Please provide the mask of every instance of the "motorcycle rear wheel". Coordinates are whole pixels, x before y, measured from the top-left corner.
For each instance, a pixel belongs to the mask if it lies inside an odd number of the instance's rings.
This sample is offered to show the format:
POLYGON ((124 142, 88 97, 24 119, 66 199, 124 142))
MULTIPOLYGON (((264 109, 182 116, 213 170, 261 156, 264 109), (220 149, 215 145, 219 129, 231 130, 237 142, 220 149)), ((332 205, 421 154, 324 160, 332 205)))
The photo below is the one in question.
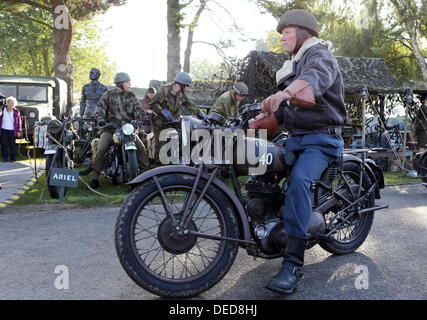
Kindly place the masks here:
MULTIPOLYGON (((152 179, 133 191, 123 205, 116 223, 115 236, 116 252, 123 267, 132 280, 147 291, 166 298, 185 298, 196 296, 217 284, 225 275, 233 263, 238 250, 238 244, 233 241, 205 239, 192 235, 177 237, 172 226, 172 221, 166 213, 161 200, 161 193, 152 179)), ((216 236, 222 236, 234 238, 238 237, 238 226, 236 217, 232 206, 224 194, 214 186, 210 186, 207 191, 188 226, 189 230, 216 236)), ((190 195, 195 177, 171 174, 159 178, 159 182, 176 221, 181 219, 186 197, 190 195)), ((193 205, 205 183, 203 180, 193 199, 193 205)))
MULTIPOLYGON (((333 239, 329 242, 320 242, 319 245, 325 250, 333 254, 342 255, 352 253, 360 247, 366 239, 371 229, 374 217, 374 212, 371 212, 359 214, 356 211, 349 219, 349 223, 345 223, 339 230, 337 233, 333 234, 333 239)), ((360 180, 361 169, 359 165, 354 163, 349 162, 344 164, 344 176, 350 185, 358 185, 360 180)), ((335 213, 343 209, 344 203, 342 206, 338 206, 332 211, 325 214, 325 218, 327 229, 331 229, 339 223, 340 221, 336 218, 335 213)), ((373 207, 375 204, 375 198, 372 192, 365 201, 361 204, 360 209, 369 208, 373 207)), ((371 181, 365 171, 362 180, 362 185, 365 191, 371 187, 371 181)), ((337 178, 335 182, 338 186, 343 184, 344 182, 341 178, 337 178)), ((353 211, 347 210, 344 216, 345 219, 350 216, 353 211)), ((351 201, 355 201, 357 199, 350 199, 351 201)))

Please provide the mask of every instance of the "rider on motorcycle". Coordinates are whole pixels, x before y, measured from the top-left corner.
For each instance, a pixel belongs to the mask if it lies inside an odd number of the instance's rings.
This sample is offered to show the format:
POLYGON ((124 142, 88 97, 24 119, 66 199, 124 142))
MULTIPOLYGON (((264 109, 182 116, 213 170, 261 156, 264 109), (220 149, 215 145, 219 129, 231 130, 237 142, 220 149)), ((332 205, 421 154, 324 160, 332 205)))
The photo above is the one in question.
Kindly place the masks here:
POLYGON ((317 19, 307 11, 297 9, 286 12, 280 20, 276 31, 282 34, 281 38, 285 51, 291 55, 291 60, 286 61, 282 69, 277 72, 277 84, 280 91, 264 100, 262 104, 263 113, 249 123, 252 129, 264 128, 276 133, 279 124, 284 124, 291 136, 286 142, 286 148, 299 156, 292 170, 284 208, 284 221, 288 239, 281 271, 272 278, 267 288, 280 293, 292 293, 302 275, 306 238, 312 211, 310 188, 312 184, 332 162, 340 157, 344 145, 341 136, 341 129, 346 119, 346 111, 344 101, 344 85, 337 61, 331 51, 331 44, 319 39, 319 29, 317 19))
MULTIPOLYGON (((95 116, 99 126, 105 126, 108 122, 113 123, 116 127, 120 127, 141 116, 141 110, 139 102, 135 94, 130 91, 130 77, 125 73, 119 73, 115 76, 114 81, 116 88, 105 93, 101 98, 97 105, 95 116)), ((110 127, 106 127, 102 129, 98 148, 92 168, 94 171, 90 187, 94 189, 99 187, 98 177, 101 170, 103 169, 105 161, 105 156, 113 142, 114 129, 110 127)), ((149 170, 149 160, 144 146, 140 139, 136 136, 137 157, 140 170, 149 170)))
POLYGON ((159 140, 160 132, 167 127, 167 121, 171 121, 179 119, 181 115, 188 115, 192 114, 196 115, 200 114, 200 110, 187 96, 185 92, 190 86, 192 82, 192 79, 190 75, 184 72, 181 72, 176 75, 174 83, 167 84, 161 87, 156 95, 150 103, 151 110, 153 111, 153 117, 152 119, 155 143, 155 158, 156 162, 160 162, 159 158, 159 154, 162 144, 159 140), (167 115, 164 113, 167 109, 171 114, 167 115))
POLYGON ((237 82, 233 87, 233 89, 224 93, 216 100, 214 105, 209 112, 208 118, 215 118, 221 125, 227 120, 231 118, 236 111, 240 102, 245 97, 249 95, 249 90, 246 84, 242 82, 237 82))

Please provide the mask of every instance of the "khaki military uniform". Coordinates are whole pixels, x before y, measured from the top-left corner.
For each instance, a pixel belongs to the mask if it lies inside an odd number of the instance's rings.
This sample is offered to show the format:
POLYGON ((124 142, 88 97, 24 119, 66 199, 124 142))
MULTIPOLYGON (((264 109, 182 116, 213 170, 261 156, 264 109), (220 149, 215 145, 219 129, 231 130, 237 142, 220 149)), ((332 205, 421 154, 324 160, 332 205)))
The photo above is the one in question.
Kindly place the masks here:
POLYGON ((211 109, 209 113, 210 114, 214 112, 220 115, 224 118, 225 121, 231 118, 232 116, 236 111, 238 107, 238 103, 235 98, 234 92, 232 91, 228 91, 221 95, 216 101, 214 105, 211 109))
POLYGON ((415 127, 418 145, 421 148, 426 148, 427 146, 427 118, 426 120, 427 114, 427 106, 423 105, 422 105, 418 113, 417 118, 416 127, 415 127))
POLYGON ((167 122, 164 119, 160 114, 161 110, 165 109, 169 110, 175 120, 179 120, 181 115, 186 116, 186 115, 197 114, 200 112, 199 108, 186 96, 185 92, 177 92, 175 88, 175 84, 171 83, 161 87, 156 95, 150 104, 153 113, 152 121, 154 133, 155 147, 155 159, 159 164, 159 152, 161 148, 166 142, 159 143, 160 132, 164 129, 168 128, 167 122))
MULTIPOLYGON (((95 114, 95 118, 98 122, 103 121, 114 124, 114 126, 118 128, 129 123, 137 118, 141 118, 141 111, 139 102, 136 96, 133 92, 128 92, 122 91, 116 88, 105 93, 98 102, 95 114)), ((93 178, 97 179, 105 164, 105 155, 113 143, 113 139, 114 129, 110 128, 104 128, 101 133, 98 149, 94 161, 92 168, 95 170, 93 178)), ((137 157, 140 169, 146 171, 149 167, 149 160, 144 146, 138 136, 136 136, 137 157)))

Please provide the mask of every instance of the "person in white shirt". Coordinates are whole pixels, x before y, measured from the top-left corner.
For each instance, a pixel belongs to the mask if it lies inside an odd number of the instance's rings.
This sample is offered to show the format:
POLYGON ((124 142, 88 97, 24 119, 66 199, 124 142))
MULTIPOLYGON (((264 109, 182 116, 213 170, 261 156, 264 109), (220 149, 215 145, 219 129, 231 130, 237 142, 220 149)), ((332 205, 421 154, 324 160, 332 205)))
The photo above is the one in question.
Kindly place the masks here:
POLYGON ((0 129, 1 150, 2 154, 3 162, 7 162, 9 157, 12 162, 16 161, 16 150, 15 145, 17 136, 19 139, 22 133, 21 118, 20 113, 18 109, 16 109, 17 101, 15 97, 10 97, 6 99, 6 106, 1 107, 0 120, 0 129))

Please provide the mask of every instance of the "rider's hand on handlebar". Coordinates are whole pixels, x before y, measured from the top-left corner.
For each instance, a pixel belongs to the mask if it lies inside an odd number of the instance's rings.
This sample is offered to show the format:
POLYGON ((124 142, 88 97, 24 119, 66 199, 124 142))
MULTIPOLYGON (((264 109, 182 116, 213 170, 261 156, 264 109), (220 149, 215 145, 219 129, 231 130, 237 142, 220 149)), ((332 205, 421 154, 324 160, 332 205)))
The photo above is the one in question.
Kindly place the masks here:
POLYGON ((271 115, 272 114, 278 110, 280 105, 284 100, 288 100, 291 98, 289 94, 283 91, 279 91, 279 92, 271 96, 270 96, 262 102, 262 106, 261 107, 263 112, 265 112, 271 115))

